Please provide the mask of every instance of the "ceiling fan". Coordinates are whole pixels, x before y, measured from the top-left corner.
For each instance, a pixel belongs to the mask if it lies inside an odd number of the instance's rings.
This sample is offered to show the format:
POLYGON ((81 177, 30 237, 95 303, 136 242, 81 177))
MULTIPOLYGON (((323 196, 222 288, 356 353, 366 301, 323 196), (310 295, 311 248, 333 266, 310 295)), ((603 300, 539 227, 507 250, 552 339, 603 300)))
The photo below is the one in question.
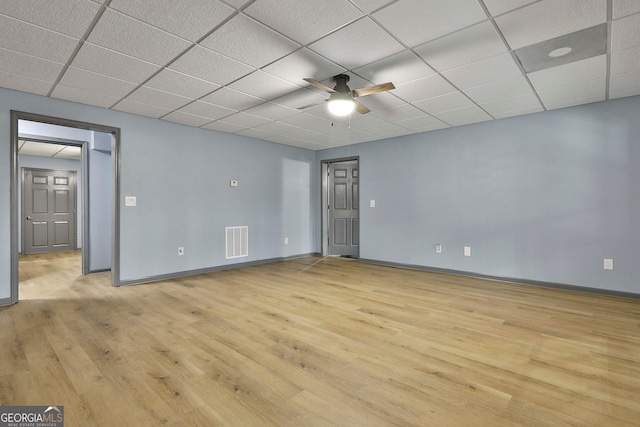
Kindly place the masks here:
MULTIPOLYGON (((337 116, 345 116, 351 113, 354 109, 364 115, 370 111, 367 107, 355 99, 355 98, 395 89, 393 83, 389 82, 354 90, 350 89, 347 84, 350 78, 347 74, 340 74, 333 77, 332 79, 336 84, 333 89, 311 78, 304 78, 304 80, 316 87, 331 94, 328 100, 328 108, 331 113, 337 116)), ((312 104, 299 108, 304 109, 317 104, 312 104)))

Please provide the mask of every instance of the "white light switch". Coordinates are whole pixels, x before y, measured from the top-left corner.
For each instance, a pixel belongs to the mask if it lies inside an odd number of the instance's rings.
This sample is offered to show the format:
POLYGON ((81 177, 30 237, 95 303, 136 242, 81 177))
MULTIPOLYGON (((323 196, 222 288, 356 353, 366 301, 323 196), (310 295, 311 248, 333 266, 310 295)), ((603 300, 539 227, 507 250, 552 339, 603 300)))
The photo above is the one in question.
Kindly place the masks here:
POLYGON ((289 241, 288 237, 285 237, 284 239, 284 243, 285 245, 289 243, 289 241))
POLYGON ((613 259, 604 259, 604 269, 607 270, 613 270, 614 268, 613 259))
POLYGON ((125 206, 129 206, 132 207, 136 206, 137 201, 135 196, 126 196, 125 199, 125 206))
POLYGON ((471 248, 469 246, 465 246, 464 249, 464 256, 469 257, 471 256, 471 248))
POLYGON ((438 253, 442 253, 442 245, 440 244, 436 244, 435 247, 435 252, 438 253))
POLYGON ((370 206, 371 208, 375 207, 375 200, 370 200, 370 206))

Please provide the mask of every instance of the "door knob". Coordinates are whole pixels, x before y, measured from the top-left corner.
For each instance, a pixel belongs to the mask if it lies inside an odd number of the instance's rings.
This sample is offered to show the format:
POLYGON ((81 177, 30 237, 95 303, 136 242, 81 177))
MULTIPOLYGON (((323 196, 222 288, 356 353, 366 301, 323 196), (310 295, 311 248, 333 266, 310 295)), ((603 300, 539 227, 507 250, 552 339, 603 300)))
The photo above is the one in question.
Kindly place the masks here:
POLYGON ((26 220, 32 220, 33 219, 32 216, 28 216, 27 215, 26 220))

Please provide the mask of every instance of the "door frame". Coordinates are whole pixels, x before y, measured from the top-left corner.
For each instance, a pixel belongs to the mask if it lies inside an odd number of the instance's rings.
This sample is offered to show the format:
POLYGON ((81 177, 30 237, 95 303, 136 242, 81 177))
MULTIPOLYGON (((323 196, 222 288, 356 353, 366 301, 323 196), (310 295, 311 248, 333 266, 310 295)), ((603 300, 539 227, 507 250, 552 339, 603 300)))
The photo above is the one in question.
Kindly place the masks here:
MULTIPOLYGON (((33 113, 11 110, 10 114, 11 122, 10 163, 10 204, 11 208, 10 219, 10 278, 11 282, 9 304, 16 304, 19 300, 19 277, 18 260, 19 256, 18 245, 19 238, 18 227, 18 182, 19 178, 18 155, 18 120, 25 120, 74 128, 111 133, 115 139, 112 155, 113 187, 111 252, 112 250, 111 269, 113 286, 120 286, 120 152, 121 128, 37 114, 33 113)), ((85 142, 82 149, 83 163, 82 171, 83 175, 83 185, 87 176, 86 169, 87 151, 85 142)), ((84 221, 88 216, 88 203, 83 202, 83 227, 88 226, 88 221, 84 221)), ((88 230, 83 229, 83 251, 85 250, 84 243, 88 237, 88 230)), ((83 256, 83 274, 85 274, 84 259, 89 257, 83 256)))
MULTIPOLYGON (((77 184, 78 184, 76 171, 72 171, 59 169, 47 169, 21 166, 20 169, 20 175, 21 185, 20 189, 21 197, 21 215, 19 215, 19 221, 21 225, 21 247, 20 254, 26 254, 26 229, 27 221, 25 218, 25 208, 26 204, 25 197, 25 176, 27 171, 54 172, 68 172, 72 178, 74 190, 74 197, 73 204, 74 210, 73 215, 74 219, 73 236, 74 234, 73 245, 73 251, 77 250, 77 231, 78 211, 77 207, 78 203, 77 184)), ((82 230, 84 233, 84 223, 82 226, 82 230)), ((84 266, 84 255, 83 257, 83 268, 84 266)))
POLYGON ((329 198, 328 200, 329 181, 328 178, 329 165, 335 163, 342 163, 355 161, 358 167, 358 204, 358 237, 359 235, 358 253, 357 257, 360 258, 360 245, 361 241, 360 228, 361 218, 360 220, 361 183, 360 156, 352 156, 350 157, 322 160, 321 163, 321 207, 321 228, 322 256, 329 256, 328 207, 329 198))

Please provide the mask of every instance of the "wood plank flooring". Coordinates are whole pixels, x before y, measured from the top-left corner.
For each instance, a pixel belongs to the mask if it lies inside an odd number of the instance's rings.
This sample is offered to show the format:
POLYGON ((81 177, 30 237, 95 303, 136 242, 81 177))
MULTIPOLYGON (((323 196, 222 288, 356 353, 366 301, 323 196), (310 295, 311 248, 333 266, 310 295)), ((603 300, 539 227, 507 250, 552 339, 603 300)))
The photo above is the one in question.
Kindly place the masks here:
POLYGON ((628 300, 362 264, 354 260, 334 259, 307 258, 145 285, 111 288, 109 273, 83 277, 77 252, 23 257, 20 262, 20 304, 0 309, 0 405, 65 405, 66 426, 537 426, 640 426, 640 301, 628 300))

